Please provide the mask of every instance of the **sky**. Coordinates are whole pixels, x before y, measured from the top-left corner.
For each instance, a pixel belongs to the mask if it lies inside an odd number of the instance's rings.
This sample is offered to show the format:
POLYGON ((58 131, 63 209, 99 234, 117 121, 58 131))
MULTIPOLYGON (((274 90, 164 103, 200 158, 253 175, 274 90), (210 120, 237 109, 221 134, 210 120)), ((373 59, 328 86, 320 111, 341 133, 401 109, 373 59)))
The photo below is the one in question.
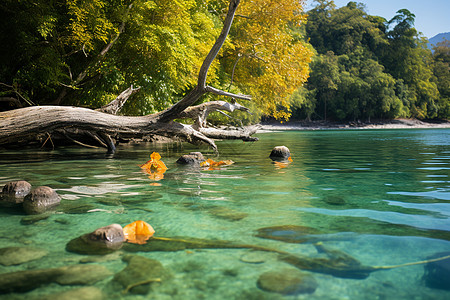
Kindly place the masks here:
MULTIPOLYGON (((366 12, 370 15, 374 15, 383 17, 388 21, 395 16, 397 11, 404 8, 408 9, 411 13, 415 14, 415 28, 429 39, 433 37, 439 33, 450 32, 450 0, 358 0, 352 0, 355 2, 364 3, 366 6, 366 12)), ((346 5, 351 0, 334 0, 336 7, 339 8, 346 5)), ((306 11, 314 7, 314 0, 307 0, 306 11)))

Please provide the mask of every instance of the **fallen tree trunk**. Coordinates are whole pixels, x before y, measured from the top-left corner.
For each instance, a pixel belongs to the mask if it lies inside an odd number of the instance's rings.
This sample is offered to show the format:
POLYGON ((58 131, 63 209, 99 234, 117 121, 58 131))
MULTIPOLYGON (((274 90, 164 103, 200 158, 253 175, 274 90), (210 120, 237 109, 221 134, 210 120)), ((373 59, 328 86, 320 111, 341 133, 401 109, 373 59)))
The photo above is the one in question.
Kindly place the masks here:
POLYGON ((145 116, 120 116, 116 115, 126 100, 138 90, 131 87, 126 90, 108 105, 97 110, 76 107, 60 106, 47 106, 27 107, 0 113, 0 146, 36 143, 43 143, 57 135, 64 137, 68 140, 84 146, 90 146, 83 142, 82 136, 89 136, 101 146, 106 146, 112 154, 115 149, 114 140, 138 138, 151 135, 162 136, 179 139, 193 143, 205 143, 218 150, 213 138, 253 140, 250 136, 256 131, 255 127, 251 129, 234 130, 230 132, 212 128, 206 128, 206 117, 212 111, 217 110, 230 112, 236 110, 248 111, 248 109, 236 103, 228 103, 224 101, 214 101, 191 107, 202 95, 209 92, 234 98, 250 100, 251 96, 234 94, 219 90, 206 85, 206 79, 209 67, 221 48, 229 32, 239 0, 231 0, 222 31, 202 65, 199 74, 197 86, 187 95, 177 103, 162 112, 145 116), (174 122, 173 119, 193 118, 195 122, 192 126, 174 122))
POLYGON ((138 117, 126 116, 119 116, 79 107, 55 106, 38 106, 24 108, 0 113, 0 145, 14 144, 35 141, 38 133, 50 133, 57 129, 67 129, 74 128, 91 132, 108 134, 116 138, 139 138, 144 136, 150 134, 179 138, 193 143, 200 142, 204 142, 216 149, 215 142, 194 129, 190 126, 170 121, 168 122, 158 122, 158 115, 136 116, 138 117))

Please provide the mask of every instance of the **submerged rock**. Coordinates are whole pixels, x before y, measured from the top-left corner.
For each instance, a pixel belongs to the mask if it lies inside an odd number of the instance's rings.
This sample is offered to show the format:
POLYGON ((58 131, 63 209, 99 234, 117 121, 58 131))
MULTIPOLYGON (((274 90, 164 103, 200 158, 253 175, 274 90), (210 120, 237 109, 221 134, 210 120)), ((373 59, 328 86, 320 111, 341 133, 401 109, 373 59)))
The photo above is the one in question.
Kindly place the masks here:
POLYGON ((280 226, 276 226, 261 228, 257 230, 257 234, 255 236, 262 238, 277 240, 286 242, 291 243, 302 243, 307 241, 310 239, 308 235, 321 233, 317 229, 309 227, 304 226, 292 225, 282 225, 280 226))
POLYGON ((57 210, 61 210, 66 214, 84 214, 96 208, 93 204, 83 204, 77 203, 75 204, 71 203, 67 205, 65 205, 59 209, 57 210))
POLYGON ((288 160, 291 156, 290 151, 286 146, 275 146, 268 157, 274 161, 284 161, 288 160))
POLYGON ((59 205, 61 201, 61 197, 51 188, 46 186, 40 186, 35 189, 28 194, 24 199, 23 204, 24 211, 28 214, 40 214, 45 212, 59 205))
POLYGON ((182 155, 176 162, 181 165, 200 166, 201 161, 202 162, 206 160, 205 159, 202 153, 200 152, 192 152, 186 155, 182 155))
POLYGON ((163 281, 169 277, 169 273, 165 269, 159 261, 135 255, 128 255, 123 257, 123 260, 129 264, 124 269, 115 275, 113 280, 121 285, 124 289, 125 293, 141 294, 144 295, 148 293, 153 283, 163 281))
POLYGON ((243 219, 249 215, 247 214, 239 211, 224 207, 214 207, 210 209, 209 208, 209 212, 216 217, 230 221, 238 221, 243 219))
POLYGON ((51 212, 47 212, 45 213, 44 213, 36 215, 29 215, 22 218, 20 222, 23 225, 30 225, 38 222, 42 220, 48 219, 52 214, 51 212))
MULTIPOLYGON (((423 279, 427 287, 437 289, 450 290, 450 258, 446 258, 448 259, 432 262, 427 263, 424 268, 425 270, 423 277, 423 279)), ((438 253, 426 258, 429 259, 434 259, 450 255, 450 252, 442 252, 438 253)))
POLYGON ((27 292, 34 289, 46 284, 53 282, 61 273, 56 269, 43 269, 41 270, 30 270, 7 273, 0 274, 0 294, 3 294, 15 292, 27 292))
POLYGON ((99 288, 94 287, 90 286, 92 287, 84 287, 78 288, 63 292, 49 295, 45 296, 45 298, 43 299, 50 300, 100 300, 107 299, 103 293, 99 288))
POLYGON ((271 271, 261 274, 257 282, 257 286, 261 289, 265 291, 279 293, 285 295, 309 294, 314 293, 318 285, 314 277, 310 274, 294 269, 285 269, 276 271, 271 271))
POLYGON ((327 204, 339 206, 337 205, 345 205, 346 203, 345 199, 341 196, 335 195, 329 195, 323 198, 323 199, 327 204))
POLYGON ((34 248, 30 247, 8 247, 0 249, 0 264, 5 266, 16 265, 22 264, 27 262, 39 259, 48 254, 48 251, 41 249, 34 248))
POLYGON ((61 271, 61 275, 56 278, 56 282, 62 285, 89 285, 93 284, 98 281, 102 280, 112 275, 113 273, 103 265, 93 264, 85 265, 84 263, 79 265, 75 265, 65 266, 57 269, 61 271))
POLYGON ((273 253, 261 251, 247 251, 249 252, 245 252, 240 258, 240 261, 247 263, 256 264, 260 264, 272 259, 276 258, 273 253))
POLYGON ((96 255, 90 256, 86 256, 82 258, 81 258, 79 262, 83 264, 90 263, 102 263, 106 262, 115 261, 119 260, 123 254, 121 251, 119 251, 106 255, 100 256, 96 255))
POLYGON ((4 186, 0 195, 0 203, 4 206, 9 206, 22 203, 25 196, 29 194, 31 190, 31 184, 26 181, 20 180, 22 181, 17 181, 9 182, 4 186))
POLYGON ((70 252, 74 252, 80 254, 104 255, 115 251, 121 248, 125 239, 123 231, 122 226, 118 224, 111 224, 111 225, 100 228, 90 233, 74 239, 69 242, 66 246, 66 250, 70 252))
POLYGON ((0 274, 0 294, 16 292, 26 292, 47 284, 53 283, 55 282, 63 285, 86 284, 91 284, 104 279, 112 274, 106 267, 99 265, 73 265, 56 268, 20 271, 9 273, 0 274))

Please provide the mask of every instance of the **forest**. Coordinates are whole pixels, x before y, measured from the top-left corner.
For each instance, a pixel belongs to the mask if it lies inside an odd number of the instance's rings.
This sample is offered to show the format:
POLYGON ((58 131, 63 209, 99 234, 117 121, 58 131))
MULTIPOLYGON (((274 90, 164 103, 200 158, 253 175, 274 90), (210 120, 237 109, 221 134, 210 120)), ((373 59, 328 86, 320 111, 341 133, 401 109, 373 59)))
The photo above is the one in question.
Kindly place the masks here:
POLYGON ((427 40, 414 27, 415 15, 406 8, 400 8, 390 21, 381 17, 368 15, 363 4, 350 1, 345 7, 337 9, 332 1, 318 0, 315 7, 308 12, 308 21, 302 32, 316 51, 311 67, 310 76, 306 84, 295 92, 291 99, 294 117, 305 119, 357 120, 368 121, 372 119, 415 118, 421 119, 446 118, 450 117, 450 104, 449 41, 439 43, 433 52, 427 48, 427 40))
MULTIPOLYGON (((228 36, 216 58, 211 65, 205 82, 233 95, 246 94, 253 96, 250 101, 242 100, 252 113, 233 112, 229 114, 211 113, 211 122, 258 123, 261 117, 282 120, 326 120, 347 121, 400 118, 445 119, 450 116, 450 104, 449 43, 441 43, 432 51, 426 47, 427 40, 414 27, 414 13, 402 7, 391 20, 366 14, 364 4, 353 2, 342 8, 336 8, 333 1, 318 0, 310 11, 304 12, 304 1, 254 0, 240 3, 228 36)), ((59 0, 47 1, 5 0, 0 3, 0 38, 2 45, 0 52, 0 110, 32 106, 57 105, 97 108, 107 105, 121 93, 131 88, 132 100, 126 102, 120 112, 124 115, 137 116, 160 112, 172 106, 195 88, 200 67, 221 30, 229 2, 225 0, 148 1, 142 0, 59 0)), ((201 96, 195 105, 214 100, 222 100, 224 96, 209 93, 201 96)))

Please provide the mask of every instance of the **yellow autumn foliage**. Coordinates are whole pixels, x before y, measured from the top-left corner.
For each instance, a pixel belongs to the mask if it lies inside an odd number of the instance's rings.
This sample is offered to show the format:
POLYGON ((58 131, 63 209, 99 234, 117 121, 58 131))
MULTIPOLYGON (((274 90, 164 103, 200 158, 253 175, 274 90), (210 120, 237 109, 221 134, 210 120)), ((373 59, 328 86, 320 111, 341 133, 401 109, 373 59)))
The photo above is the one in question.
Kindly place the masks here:
POLYGON ((302 14, 304 1, 292 0, 279 1, 275 0, 253 0, 251 1, 242 1, 238 9, 232 36, 233 49, 227 48, 224 57, 228 57, 227 64, 231 74, 231 67, 240 56, 241 58, 237 63, 234 76, 234 83, 248 94, 252 95, 261 113, 272 115, 277 118, 289 118, 289 96, 306 81, 309 75, 309 64, 313 55, 312 48, 295 34, 306 21, 306 15, 302 14))

